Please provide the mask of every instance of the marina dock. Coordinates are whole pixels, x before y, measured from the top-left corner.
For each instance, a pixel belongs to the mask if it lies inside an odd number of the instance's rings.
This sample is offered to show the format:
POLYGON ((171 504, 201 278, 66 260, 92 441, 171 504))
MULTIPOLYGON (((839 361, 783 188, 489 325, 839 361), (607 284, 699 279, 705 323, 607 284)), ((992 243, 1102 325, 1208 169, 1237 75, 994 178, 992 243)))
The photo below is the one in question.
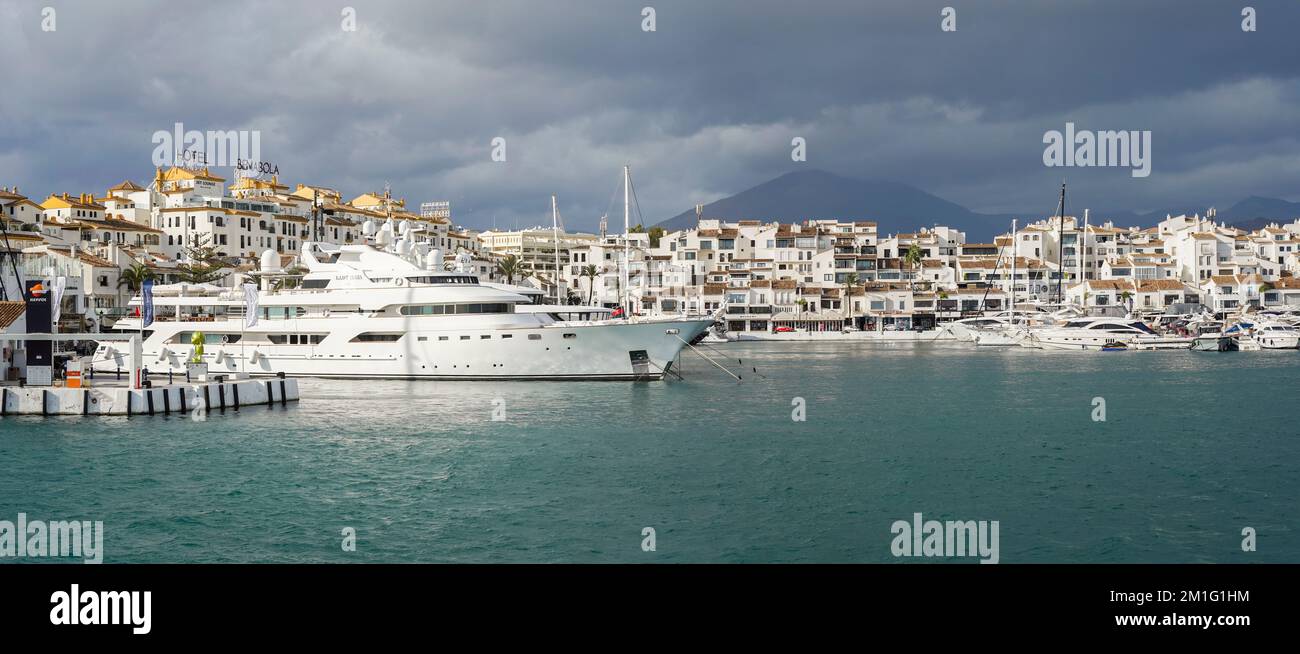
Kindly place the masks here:
POLYGON ((189 413, 197 409, 204 411, 238 410, 242 407, 297 402, 300 398, 297 379, 243 379, 173 384, 135 389, 117 385, 99 385, 81 388, 6 385, 0 388, 0 415, 164 415, 189 413))

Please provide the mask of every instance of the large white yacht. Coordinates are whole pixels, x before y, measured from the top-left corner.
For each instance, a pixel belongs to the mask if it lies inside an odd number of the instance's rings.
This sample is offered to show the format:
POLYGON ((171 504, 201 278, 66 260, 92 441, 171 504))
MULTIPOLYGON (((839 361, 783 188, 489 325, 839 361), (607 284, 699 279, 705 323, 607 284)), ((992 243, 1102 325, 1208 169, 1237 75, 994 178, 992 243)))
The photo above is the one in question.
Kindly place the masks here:
MULTIPOLYGON (((420 254, 407 242, 382 250, 369 244, 337 246, 305 243, 299 262, 308 269, 295 289, 274 290, 278 278, 273 251, 263 256, 256 324, 246 328, 244 291, 203 285, 156 287, 152 296, 154 321, 143 329, 143 363, 152 373, 183 372, 194 351, 194 334, 201 331, 208 374, 232 373, 365 378, 647 380, 664 378, 683 347, 713 323, 712 317, 609 320, 607 310, 595 307, 550 307, 496 284, 481 283, 464 258, 453 271, 446 271, 439 251, 420 254)), ((96 370, 127 369, 129 356, 118 345, 102 343, 95 357, 96 370)), ((120 319, 114 329, 131 332, 142 329, 139 316, 120 319)), ((139 296, 130 305, 142 307, 139 296)))
POLYGON ((1031 329, 1028 338, 1022 345, 1047 349, 1089 349, 1098 350, 1119 345, 1127 345, 1137 337, 1156 333, 1140 321, 1117 318, 1076 318, 1055 326, 1049 326, 1031 329))

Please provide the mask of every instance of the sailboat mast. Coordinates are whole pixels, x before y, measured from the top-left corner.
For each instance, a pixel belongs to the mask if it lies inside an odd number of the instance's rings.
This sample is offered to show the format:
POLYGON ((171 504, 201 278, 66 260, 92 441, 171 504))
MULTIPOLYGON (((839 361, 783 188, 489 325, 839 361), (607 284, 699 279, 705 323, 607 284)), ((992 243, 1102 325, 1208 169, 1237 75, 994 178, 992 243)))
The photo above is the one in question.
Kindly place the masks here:
POLYGON ((554 256, 554 282, 556 290, 556 305, 561 304, 560 297, 560 264, 558 230, 558 213, 556 195, 552 194, 552 204, 553 234, 554 256))
POLYGON ((1010 303, 1010 310, 1013 312, 1011 317, 1013 324, 1015 319, 1014 313, 1015 309, 1016 277, 1016 256, 1018 244, 1017 235, 1017 220, 1013 219, 1011 259, 1012 263, 1011 270, 1010 303))
POLYGON ((625 318, 630 318, 630 304, 628 300, 628 292, 630 261, 630 166, 624 165, 624 188, 625 192, 624 203, 624 264, 622 272, 622 285, 623 291, 622 304, 625 318))
POLYGON ((1063 240, 1064 226, 1064 214, 1066 186, 1064 182, 1061 189, 1058 216, 1058 274, 1056 298, 1058 303, 1063 302, 1062 286, 1065 269, 1065 260, 1063 254, 1064 244, 1063 240))
POLYGON ((1080 236, 1080 240, 1077 246, 1077 250, 1079 258, 1079 279, 1081 282, 1086 280, 1085 261, 1086 251, 1086 244, 1089 222, 1089 209, 1085 209, 1085 217, 1083 230, 1080 236))

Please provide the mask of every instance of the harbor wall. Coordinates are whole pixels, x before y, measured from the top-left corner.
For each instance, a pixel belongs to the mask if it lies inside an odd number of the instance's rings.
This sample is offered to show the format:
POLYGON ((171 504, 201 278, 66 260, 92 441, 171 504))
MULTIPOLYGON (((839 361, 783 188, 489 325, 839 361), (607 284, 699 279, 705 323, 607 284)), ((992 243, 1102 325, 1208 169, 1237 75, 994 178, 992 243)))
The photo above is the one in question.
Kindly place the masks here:
POLYGON ((163 415, 192 412, 197 397, 199 407, 210 411, 260 405, 297 402, 300 398, 297 380, 279 378, 167 385, 138 389, 108 386, 81 388, 49 387, 2 387, 1 415, 163 415))

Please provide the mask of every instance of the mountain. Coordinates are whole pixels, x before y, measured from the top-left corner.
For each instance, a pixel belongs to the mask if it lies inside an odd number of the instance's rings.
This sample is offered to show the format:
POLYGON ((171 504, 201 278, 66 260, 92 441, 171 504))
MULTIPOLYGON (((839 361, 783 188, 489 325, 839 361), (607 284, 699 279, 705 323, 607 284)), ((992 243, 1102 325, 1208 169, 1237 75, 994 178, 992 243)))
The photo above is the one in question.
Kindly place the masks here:
POLYGON ((1290 202, 1282 199, 1251 196, 1233 205, 1225 210, 1217 211, 1216 221, 1226 222, 1242 229, 1255 230, 1274 222, 1290 222, 1300 216, 1300 203, 1290 202))
MULTIPOLYGON (((906 184, 888 181, 854 179, 815 169, 788 173, 731 196, 703 206, 703 217, 730 220, 752 219, 768 221, 795 222, 816 218, 876 221, 881 236, 903 232, 912 232, 924 226, 945 225, 966 232, 968 242, 991 242, 994 236, 1007 232, 1012 217, 1035 220, 1044 217, 1041 211, 1012 214, 985 214, 976 212, 906 184)), ((1300 216, 1300 204, 1274 198, 1249 197, 1224 210, 1218 210, 1216 220, 1253 230, 1274 221, 1289 221, 1300 216)), ((1203 208, 1136 213, 1129 211, 1094 211, 1093 215, 1121 226, 1152 226, 1170 214, 1206 213, 1203 208)), ((694 227, 696 220, 694 210, 688 210, 655 225, 669 231, 694 227)))
MULTIPOLYGON (((980 214, 906 184, 888 181, 852 179, 817 169, 788 173, 732 196, 704 205, 704 217, 732 220, 749 219, 789 222, 820 218, 876 221, 879 235, 914 231, 918 228, 937 224, 949 226, 967 232, 968 240, 990 242, 994 234, 1008 231, 1011 215, 980 214)), ((655 225, 669 231, 693 227, 696 221, 694 210, 689 210, 655 225)))

